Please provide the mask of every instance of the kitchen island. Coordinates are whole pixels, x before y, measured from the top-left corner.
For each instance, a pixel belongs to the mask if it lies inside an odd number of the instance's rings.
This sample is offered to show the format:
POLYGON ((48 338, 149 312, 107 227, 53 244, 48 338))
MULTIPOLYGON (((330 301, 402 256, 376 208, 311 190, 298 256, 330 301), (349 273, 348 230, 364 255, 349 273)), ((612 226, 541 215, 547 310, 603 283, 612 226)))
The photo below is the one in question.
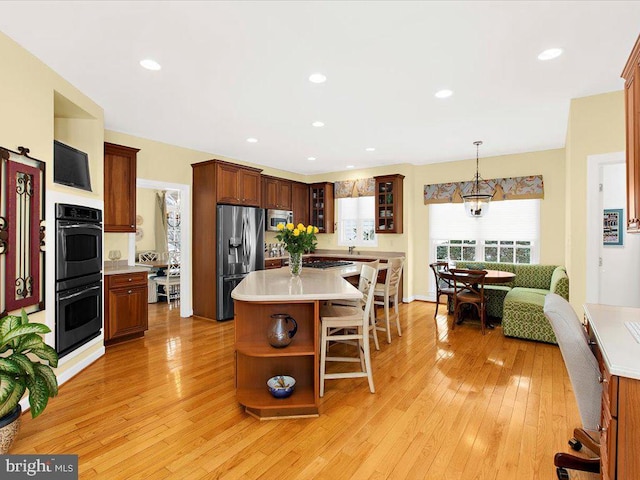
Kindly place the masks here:
POLYGON ((342 299, 356 300, 362 298, 361 292, 342 277, 354 274, 354 269, 360 270, 361 263, 324 270, 304 269, 299 277, 292 277, 288 268, 252 272, 234 289, 231 295, 235 303, 236 394, 238 402, 245 407, 246 412, 260 419, 313 416, 318 416, 319 392, 319 337, 320 305, 322 301, 342 299), (290 344, 283 348, 272 347, 268 341, 267 336, 272 314, 289 314, 298 323, 298 329, 290 344), (295 390, 290 397, 282 399, 274 398, 267 389, 266 381, 275 375, 289 375, 296 379, 295 390))

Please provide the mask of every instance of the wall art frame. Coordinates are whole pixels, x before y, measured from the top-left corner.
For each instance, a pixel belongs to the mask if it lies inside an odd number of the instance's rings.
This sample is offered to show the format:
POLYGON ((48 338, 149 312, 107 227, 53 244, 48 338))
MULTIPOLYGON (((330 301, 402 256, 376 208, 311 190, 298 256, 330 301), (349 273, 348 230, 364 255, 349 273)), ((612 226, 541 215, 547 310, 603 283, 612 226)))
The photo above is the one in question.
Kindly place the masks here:
POLYGON ((17 152, 0 146, 0 271, 3 286, 0 290, 0 317, 24 308, 28 314, 45 309, 45 189, 46 179, 44 162, 30 156, 28 148, 20 146, 17 152))
POLYGON ((623 230, 622 226, 624 222, 624 209, 604 209, 603 214, 603 246, 622 246, 624 241, 623 236, 623 230))

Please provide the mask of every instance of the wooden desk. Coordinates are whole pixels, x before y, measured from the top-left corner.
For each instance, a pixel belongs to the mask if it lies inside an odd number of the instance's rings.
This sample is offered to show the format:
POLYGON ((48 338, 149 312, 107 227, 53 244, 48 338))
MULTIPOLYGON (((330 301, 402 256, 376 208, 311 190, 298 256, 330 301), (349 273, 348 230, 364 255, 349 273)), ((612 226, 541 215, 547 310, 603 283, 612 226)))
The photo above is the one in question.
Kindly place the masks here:
POLYGON ((603 387, 602 400, 601 429, 601 472, 603 480, 625 480, 640 479, 640 455, 638 451, 640 444, 640 345, 633 337, 625 325, 625 321, 640 322, 640 308, 619 307, 596 304, 584 304, 586 326, 594 353, 600 365, 603 387))

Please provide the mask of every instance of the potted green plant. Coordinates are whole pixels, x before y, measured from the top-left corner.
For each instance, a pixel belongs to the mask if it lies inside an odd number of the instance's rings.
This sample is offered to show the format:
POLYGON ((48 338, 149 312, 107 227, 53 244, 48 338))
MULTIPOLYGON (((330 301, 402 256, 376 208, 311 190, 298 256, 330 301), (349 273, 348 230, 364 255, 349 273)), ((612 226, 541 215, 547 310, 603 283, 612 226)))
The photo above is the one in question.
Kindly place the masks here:
POLYGON ((49 398, 56 395, 58 391, 57 379, 53 370, 58 365, 58 356, 55 350, 45 343, 41 335, 51 332, 48 326, 38 323, 30 323, 27 314, 23 309, 20 316, 8 315, 0 320, 0 453, 7 453, 17 433, 20 422, 21 407, 19 403, 26 390, 29 394, 29 402, 32 419, 44 412, 49 398))

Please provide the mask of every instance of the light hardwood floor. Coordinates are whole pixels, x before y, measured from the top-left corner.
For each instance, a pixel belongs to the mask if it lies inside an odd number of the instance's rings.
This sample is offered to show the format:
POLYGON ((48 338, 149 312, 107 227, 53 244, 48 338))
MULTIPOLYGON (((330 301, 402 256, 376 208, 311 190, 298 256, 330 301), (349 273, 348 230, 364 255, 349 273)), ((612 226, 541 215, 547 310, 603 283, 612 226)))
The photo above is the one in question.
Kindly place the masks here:
MULTIPOLYGON (((433 304, 417 302, 401 306, 402 338, 393 335, 391 345, 381 340, 381 350, 372 354, 376 394, 369 394, 365 378, 328 381, 319 419, 259 421, 245 414, 234 398, 233 322, 215 323, 197 319, 179 319, 178 311, 161 304, 150 305, 150 328, 144 338, 109 348, 106 355, 63 386, 42 416, 34 420, 24 414, 22 430, 11 453, 78 453, 81 479, 203 479, 207 478, 244 479, 535 479, 554 480, 553 453, 569 450, 566 441, 580 421, 573 393, 557 346, 506 338, 499 327, 482 336, 478 325, 468 322, 450 332, 446 315, 439 315, 437 330, 433 318, 433 304)), ((594 479, 598 476, 575 473, 571 478, 594 479)))

